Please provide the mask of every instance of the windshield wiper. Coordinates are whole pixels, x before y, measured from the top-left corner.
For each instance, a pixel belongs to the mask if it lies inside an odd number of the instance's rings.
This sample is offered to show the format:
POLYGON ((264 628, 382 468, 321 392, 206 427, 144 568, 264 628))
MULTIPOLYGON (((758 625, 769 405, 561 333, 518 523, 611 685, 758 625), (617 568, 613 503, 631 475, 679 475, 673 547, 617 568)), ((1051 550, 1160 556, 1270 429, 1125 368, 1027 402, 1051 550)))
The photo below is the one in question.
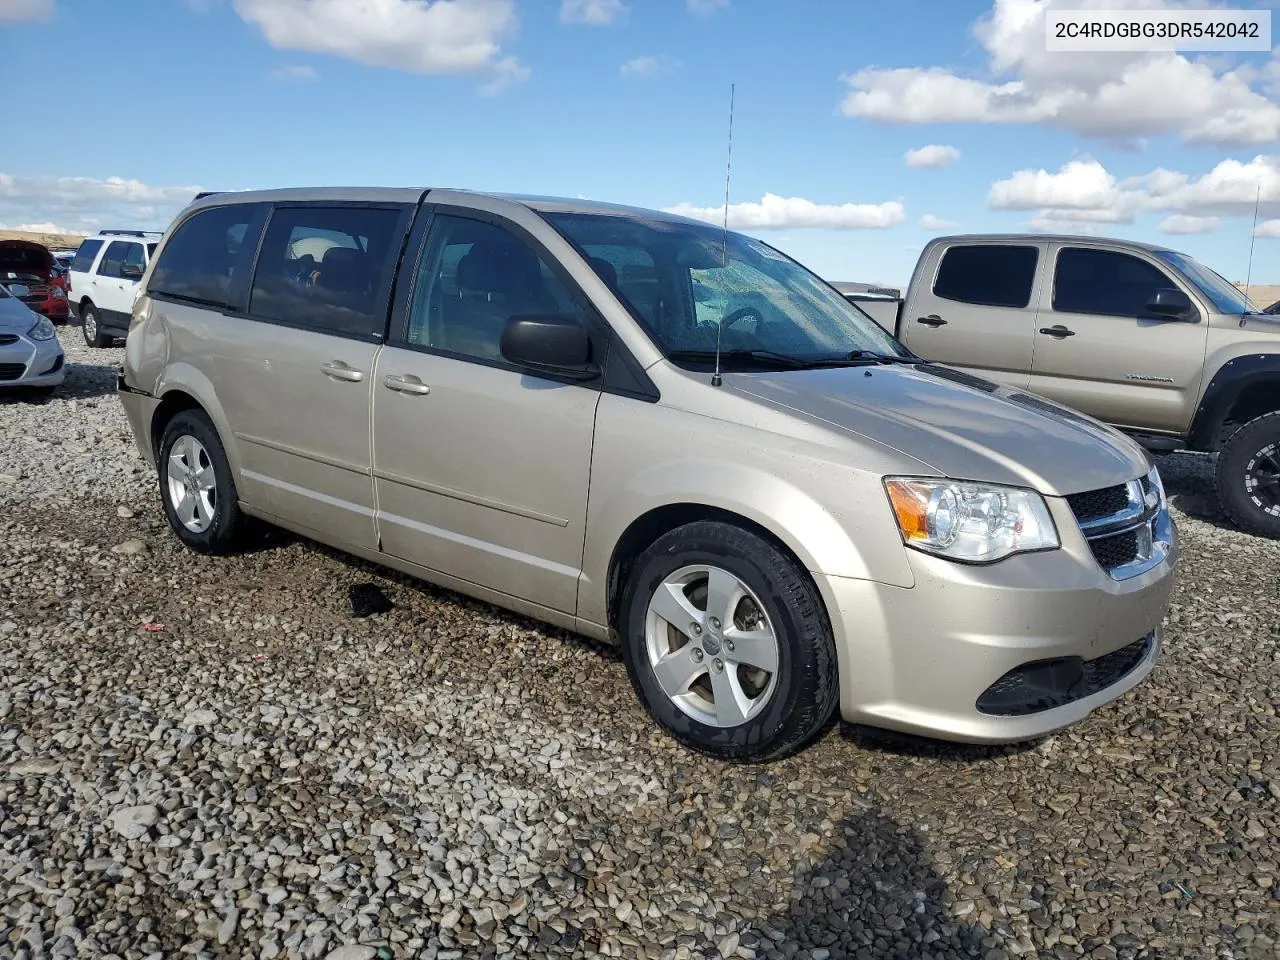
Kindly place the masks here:
MULTIPOLYGON (((720 351, 719 356, 722 361, 745 360, 780 365, 793 369, 803 369, 809 366, 808 362, 783 354, 761 349, 733 349, 720 351)), ((714 363, 718 353, 713 350, 674 350, 667 352, 667 358, 674 360, 682 360, 714 363)))

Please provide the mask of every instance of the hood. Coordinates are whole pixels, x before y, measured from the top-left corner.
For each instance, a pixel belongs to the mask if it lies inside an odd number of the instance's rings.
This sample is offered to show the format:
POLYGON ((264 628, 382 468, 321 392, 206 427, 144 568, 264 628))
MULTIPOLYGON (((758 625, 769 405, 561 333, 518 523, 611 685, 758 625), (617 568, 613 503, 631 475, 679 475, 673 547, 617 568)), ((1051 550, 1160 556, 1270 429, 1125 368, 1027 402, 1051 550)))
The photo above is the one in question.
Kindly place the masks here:
POLYGON ((1150 468, 1149 457, 1136 443, 1098 422, 1045 399, 945 367, 925 364, 864 366, 767 373, 737 373, 724 375, 724 384, 759 401, 798 413, 896 450, 947 477, 1029 487, 1050 495, 1066 495, 1119 484, 1145 474, 1150 468))
POLYGON ((0 331, 24 333, 39 319, 39 315, 32 311, 20 300, 10 295, 0 299, 0 331))
POLYGON ((8 273, 34 275, 46 281, 51 277, 54 260, 53 256, 47 248, 40 244, 29 241, 17 240, 0 240, 0 278, 4 278, 8 273))

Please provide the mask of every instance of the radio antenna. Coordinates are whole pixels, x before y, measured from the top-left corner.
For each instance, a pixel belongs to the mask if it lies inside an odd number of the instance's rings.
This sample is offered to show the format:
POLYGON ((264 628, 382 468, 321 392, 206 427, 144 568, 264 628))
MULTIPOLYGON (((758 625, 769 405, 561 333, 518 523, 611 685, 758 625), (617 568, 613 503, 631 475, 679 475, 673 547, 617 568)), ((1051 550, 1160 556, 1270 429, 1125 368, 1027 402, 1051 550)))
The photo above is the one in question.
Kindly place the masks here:
MULTIPOLYGON (((722 267, 727 267, 727 250, 730 189, 732 162, 732 145, 735 90, 736 84, 731 83, 731 93, 729 109, 728 144, 726 167, 725 195, 722 242, 722 267)), ((714 371, 711 382, 712 386, 720 387, 722 383, 720 368, 721 338, 721 322, 717 321, 714 371)))
POLYGON ((1253 254, 1256 241, 1256 233, 1262 187, 1259 185, 1255 202, 1255 207, 1251 232, 1251 238, 1246 280, 1245 291, 1246 298, 1249 298, 1249 289, 1251 282, 1251 275, 1253 254))

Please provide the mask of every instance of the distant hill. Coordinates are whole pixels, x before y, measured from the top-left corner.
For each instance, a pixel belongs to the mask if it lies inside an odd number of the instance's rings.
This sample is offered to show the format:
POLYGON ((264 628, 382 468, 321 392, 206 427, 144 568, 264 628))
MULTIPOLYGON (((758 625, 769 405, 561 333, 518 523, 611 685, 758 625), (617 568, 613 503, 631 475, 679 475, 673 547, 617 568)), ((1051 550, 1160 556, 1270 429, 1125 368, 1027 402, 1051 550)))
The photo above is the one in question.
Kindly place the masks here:
POLYGON ((52 250, 69 249, 76 249, 84 238, 84 235, 45 233, 20 231, 0 230, 0 240, 9 239, 15 239, 33 241, 41 244, 52 250))

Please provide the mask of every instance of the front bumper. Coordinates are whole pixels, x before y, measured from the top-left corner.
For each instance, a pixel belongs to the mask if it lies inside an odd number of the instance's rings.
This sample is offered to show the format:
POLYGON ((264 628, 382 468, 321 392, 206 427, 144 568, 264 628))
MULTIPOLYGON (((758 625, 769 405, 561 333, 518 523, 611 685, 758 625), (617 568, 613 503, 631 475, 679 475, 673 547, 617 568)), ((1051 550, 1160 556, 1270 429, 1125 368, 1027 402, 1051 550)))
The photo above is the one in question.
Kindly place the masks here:
POLYGON ((14 343, 0 345, 0 389, 11 387, 33 387, 56 386, 65 380, 65 355, 57 338, 43 341, 34 340, 22 333, 14 343))
POLYGON ((70 314, 70 308, 66 297, 50 297, 40 300, 26 302, 27 306, 34 311, 43 315, 53 321, 64 321, 68 319, 70 314))
POLYGON ((842 717, 847 721, 943 739, 979 743, 998 743, 1034 739, 1074 723, 1139 683, 1153 668, 1161 647, 1160 627, 1170 599, 1178 553, 1177 534, 1170 524, 1168 553, 1152 569, 1126 580, 1115 581, 1099 566, 1064 500, 1047 498, 1064 545, 1059 550, 1021 555, 987 566, 963 565, 909 550, 915 585, 909 589, 838 577, 817 577, 832 617, 840 664, 842 717))

